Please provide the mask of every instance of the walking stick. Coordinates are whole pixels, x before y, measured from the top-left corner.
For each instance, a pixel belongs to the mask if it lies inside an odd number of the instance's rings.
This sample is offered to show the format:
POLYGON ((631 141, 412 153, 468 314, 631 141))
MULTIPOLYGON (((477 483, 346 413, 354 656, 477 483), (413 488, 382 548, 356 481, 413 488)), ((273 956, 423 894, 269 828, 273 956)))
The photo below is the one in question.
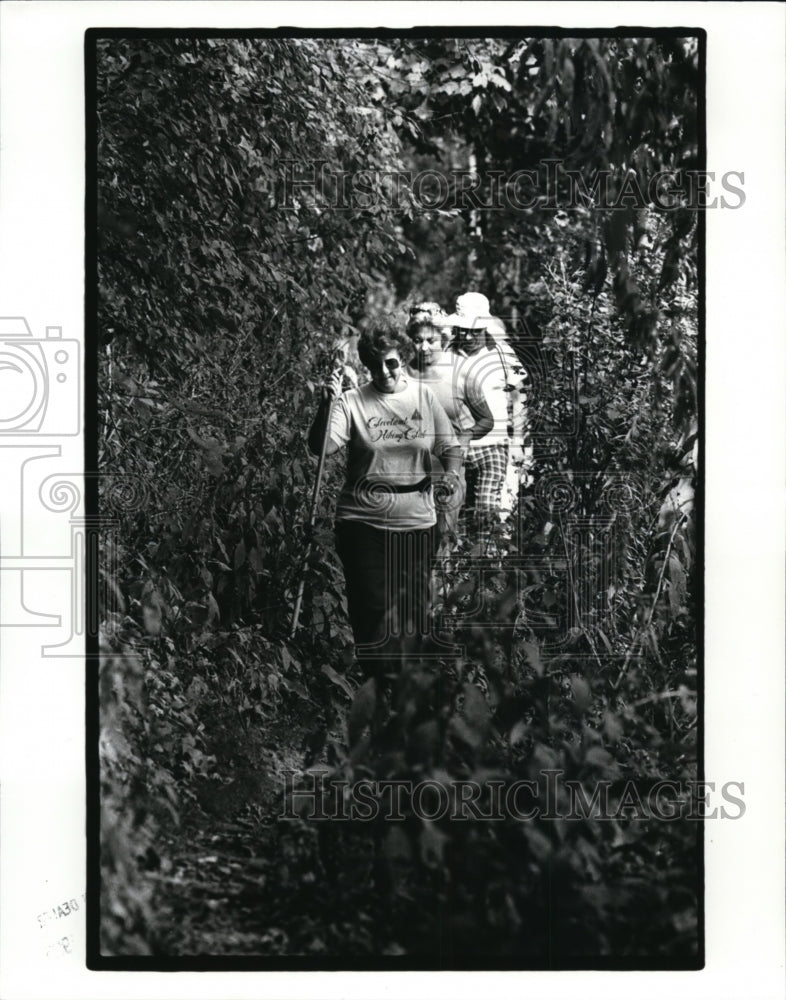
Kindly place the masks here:
POLYGON ((329 400, 325 427, 314 484, 311 501, 309 518, 307 523, 308 541, 304 555, 290 632, 290 638, 294 638, 298 625, 305 584, 305 576, 307 565, 313 549, 313 531, 316 520, 317 507, 323 476, 330 430, 331 416, 334 399, 332 395, 329 400))

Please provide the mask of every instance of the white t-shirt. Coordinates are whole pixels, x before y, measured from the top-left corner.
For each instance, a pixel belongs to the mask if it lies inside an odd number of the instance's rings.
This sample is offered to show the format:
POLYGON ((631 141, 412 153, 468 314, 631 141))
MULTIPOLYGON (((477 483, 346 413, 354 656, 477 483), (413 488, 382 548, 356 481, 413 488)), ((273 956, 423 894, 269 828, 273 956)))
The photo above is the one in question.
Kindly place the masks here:
POLYGON ((482 404, 486 400, 481 388, 472 377, 472 373, 465 364, 466 359, 450 351, 444 351, 431 367, 424 372, 410 370, 410 376, 417 379, 430 388, 445 411, 456 433, 470 430, 476 422, 468 404, 482 404))
POLYGON ((437 523, 431 487, 401 493, 391 491, 392 487, 413 486, 422 482, 432 470, 432 454, 442 455, 446 449, 458 444, 447 415, 428 385, 402 375, 403 389, 394 393, 381 393, 371 383, 343 394, 333 405, 329 434, 334 443, 348 447, 346 481, 337 503, 336 519, 361 521, 372 526, 395 530, 429 527, 437 523))

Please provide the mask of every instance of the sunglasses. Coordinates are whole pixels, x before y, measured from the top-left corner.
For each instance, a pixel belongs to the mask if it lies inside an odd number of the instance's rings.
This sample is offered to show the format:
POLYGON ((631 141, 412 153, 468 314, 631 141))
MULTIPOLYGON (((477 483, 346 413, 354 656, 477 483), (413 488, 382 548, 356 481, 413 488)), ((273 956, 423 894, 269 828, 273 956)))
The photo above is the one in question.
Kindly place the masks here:
POLYGON ((385 368, 391 373, 397 370, 400 366, 400 361, 394 358, 390 358, 383 361, 376 361, 372 362, 367 366, 370 372, 374 373, 380 371, 385 368))

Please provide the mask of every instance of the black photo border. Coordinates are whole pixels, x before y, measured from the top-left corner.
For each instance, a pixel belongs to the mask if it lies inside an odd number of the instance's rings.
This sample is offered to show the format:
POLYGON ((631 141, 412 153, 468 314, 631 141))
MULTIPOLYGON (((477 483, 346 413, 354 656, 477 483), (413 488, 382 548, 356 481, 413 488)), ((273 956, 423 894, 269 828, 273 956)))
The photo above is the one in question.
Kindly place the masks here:
MULTIPOLYGON (((97 27, 86 29, 84 45, 85 97, 85 268, 84 489, 86 517, 99 517, 97 379, 98 374, 97 281, 98 245, 97 210, 97 41, 112 38, 331 38, 335 39, 446 38, 697 38, 699 63, 697 96, 698 170, 707 169, 706 100, 706 29, 697 26, 651 27, 636 25, 597 27, 479 25, 467 26, 426 25, 409 28, 361 27, 322 28, 282 27, 268 29, 97 27)), ((696 971, 705 968, 705 894, 703 829, 697 837, 695 890, 698 901, 697 954, 692 958, 667 959, 661 956, 576 956, 551 964, 521 962, 513 958, 471 956, 447 966, 428 956, 379 956, 359 959, 303 956, 105 956, 100 952, 100 820, 98 642, 97 627, 86 629, 85 724, 86 814, 86 968, 95 971, 183 972, 424 971, 554 971, 561 970, 646 971, 696 971)), ((705 614, 704 591, 705 554, 706 294, 706 218, 698 209, 698 352, 697 407, 699 451, 695 507, 697 584, 696 617, 698 666, 697 781, 705 781, 704 690, 705 614)), ((98 587, 87 566, 87 623, 98 622, 98 587)))

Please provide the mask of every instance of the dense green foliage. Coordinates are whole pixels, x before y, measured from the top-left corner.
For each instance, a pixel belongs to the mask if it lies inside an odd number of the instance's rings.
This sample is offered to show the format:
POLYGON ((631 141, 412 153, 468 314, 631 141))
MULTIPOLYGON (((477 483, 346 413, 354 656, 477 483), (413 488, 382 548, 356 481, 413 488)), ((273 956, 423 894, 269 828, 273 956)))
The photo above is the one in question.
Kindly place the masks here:
POLYGON ((696 212, 623 202, 616 208, 569 201, 574 170, 586 190, 607 170, 611 205, 631 175, 645 193, 653 173, 697 167, 695 42, 643 39, 241 40, 158 39, 98 42, 99 456, 105 496, 117 477, 135 481, 135 498, 105 538, 102 674, 103 947, 107 953, 426 954, 448 966, 479 956, 538 965, 589 957, 696 956, 698 823, 637 819, 635 807, 613 820, 465 823, 337 824, 275 819, 283 804, 283 772, 323 761, 334 781, 359 778, 510 781, 557 768, 579 782, 636 780, 643 793, 656 781, 696 778, 696 526, 688 494, 695 471, 697 330, 696 212), (468 287, 487 293, 530 372, 536 474, 503 535, 508 559, 482 575, 459 558, 440 575, 439 604, 466 653, 440 665, 410 661, 386 696, 354 675, 342 580, 329 532, 341 461, 331 459, 315 532, 315 557, 302 568, 313 463, 304 443, 317 389, 335 346, 354 335, 366 317, 417 296, 451 304, 468 287), (560 159, 554 196, 485 210, 498 180, 560 159), (453 185, 445 202, 429 208, 406 178, 441 170, 453 185), (364 198, 337 203, 336 178, 364 173, 364 198), (306 571, 306 601, 298 635, 288 633, 300 571, 306 571), (321 162, 327 186, 286 186, 321 162), (489 627, 471 626, 467 608, 482 606, 489 627), (455 195, 471 168, 475 201, 455 195))

